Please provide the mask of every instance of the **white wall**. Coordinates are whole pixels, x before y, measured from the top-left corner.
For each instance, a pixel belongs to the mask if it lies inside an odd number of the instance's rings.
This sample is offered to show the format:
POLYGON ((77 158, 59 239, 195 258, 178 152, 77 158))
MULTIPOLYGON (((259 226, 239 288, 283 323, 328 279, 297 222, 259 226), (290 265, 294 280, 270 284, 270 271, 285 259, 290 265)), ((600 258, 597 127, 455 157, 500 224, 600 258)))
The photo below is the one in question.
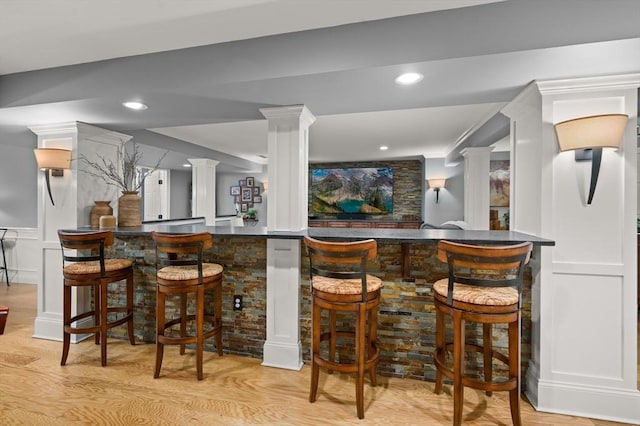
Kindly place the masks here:
POLYGON ((171 170, 170 173, 170 218, 174 219, 191 217, 191 186, 192 174, 190 169, 183 170, 171 170))
POLYGON ((438 225, 444 222, 454 220, 463 220, 464 216, 464 168, 462 163, 455 166, 445 167, 445 158, 427 158, 425 161, 425 175, 426 179, 433 178, 447 178, 445 188, 440 190, 438 203, 436 205, 436 193, 425 184, 425 192, 423 200, 424 205, 423 209, 424 213, 423 221, 434 225, 438 225))
POLYGON ((267 172, 262 173, 218 173, 216 181, 216 211, 218 217, 224 216, 235 215, 234 197, 230 193, 230 186, 239 186, 239 180, 245 179, 249 176, 254 177, 255 185, 260 187, 260 194, 262 197, 262 203, 255 203, 253 208, 257 210, 257 217, 259 221, 258 226, 266 226, 267 210, 267 204, 268 192, 263 192, 262 184, 267 178, 267 172))
POLYGON ((9 132, 4 129, 0 129, 0 183, 0 226, 25 228, 37 226, 37 183, 43 172, 38 170, 33 150, 37 147, 36 136, 27 130, 23 131, 9 132))

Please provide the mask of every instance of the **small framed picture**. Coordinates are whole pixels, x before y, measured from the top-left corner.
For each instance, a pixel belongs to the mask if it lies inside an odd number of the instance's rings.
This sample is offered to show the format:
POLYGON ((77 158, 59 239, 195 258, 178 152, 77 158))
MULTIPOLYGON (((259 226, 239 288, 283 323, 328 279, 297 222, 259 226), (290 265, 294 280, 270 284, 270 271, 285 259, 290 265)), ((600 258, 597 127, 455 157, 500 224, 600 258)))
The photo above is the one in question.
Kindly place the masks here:
POLYGON ((234 198, 234 203, 240 203, 241 199, 240 195, 235 195, 234 198))
POLYGON ((249 187, 253 187, 254 185, 254 178, 252 177, 247 177, 246 180, 246 186, 249 187))
POLYGON ((254 196, 259 195, 260 195, 260 188, 258 187, 253 187, 253 194, 254 196))
POLYGON ((246 180, 242 179, 244 180, 239 180, 239 186, 242 187, 246 187, 246 180))
POLYGON ((252 188, 245 188, 247 187, 243 188, 242 187, 241 200, 243 203, 247 202, 251 202, 253 198, 252 192, 252 188))
POLYGON ((240 207, 240 211, 243 213, 246 213, 248 211, 248 207, 249 208, 247 203, 241 203, 240 207))
POLYGON ((254 203, 253 202, 248 202, 250 203, 247 203, 249 209, 250 207, 250 209, 254 207, 254 203))
POLYGON ((262 203, 262 197, 258 195, 254 195, 253 198, 253 203, 262 203))
POLYGON ((240 186, 231 186, 230 189, 230 195, 240 195, 240 186))

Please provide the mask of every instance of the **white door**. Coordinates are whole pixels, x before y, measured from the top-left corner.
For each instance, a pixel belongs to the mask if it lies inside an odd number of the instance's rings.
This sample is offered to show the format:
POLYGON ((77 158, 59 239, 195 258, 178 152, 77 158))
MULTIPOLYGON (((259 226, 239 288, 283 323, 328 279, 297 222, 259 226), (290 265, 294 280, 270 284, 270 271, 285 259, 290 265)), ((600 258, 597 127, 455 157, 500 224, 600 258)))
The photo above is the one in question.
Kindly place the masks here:
POLYGON ((169 171, 165 169, 159 169, 148 175, 144 183, 144 221, 164 219, 169 219, 169 171))

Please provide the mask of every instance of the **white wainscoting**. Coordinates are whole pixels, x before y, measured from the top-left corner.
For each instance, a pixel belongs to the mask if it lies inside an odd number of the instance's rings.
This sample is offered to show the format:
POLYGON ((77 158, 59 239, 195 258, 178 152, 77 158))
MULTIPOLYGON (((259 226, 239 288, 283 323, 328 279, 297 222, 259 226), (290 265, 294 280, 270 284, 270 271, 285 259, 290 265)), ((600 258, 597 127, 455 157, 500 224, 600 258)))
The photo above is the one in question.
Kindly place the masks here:
POLYGON ((39 248, 37 228, 8 228, 5 240, 13 242, 13 246, 6 248, 5 252, 9 275, 10 282, 16 282, 30 284, 38 284, 38 258, 35 254, 39 248))

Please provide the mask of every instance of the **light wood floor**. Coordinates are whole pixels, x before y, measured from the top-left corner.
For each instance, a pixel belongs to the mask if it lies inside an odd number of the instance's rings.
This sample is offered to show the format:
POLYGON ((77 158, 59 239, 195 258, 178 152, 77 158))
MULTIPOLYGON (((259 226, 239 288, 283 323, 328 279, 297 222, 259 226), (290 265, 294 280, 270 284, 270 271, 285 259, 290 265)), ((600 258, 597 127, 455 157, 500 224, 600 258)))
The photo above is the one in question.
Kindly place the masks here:
MULTIPOLYGON (((99 348, 89 341, 71 347, 67 366, 60 367, 61 343, 32 338, 36 301, 36 286, 13 284, 8 290, 3 282, 0 286, 0 303, 11 307, 5 333, 0 339, 0 425, 39 425, 150 424, 157 425, 198 424, 242 425, 251 424, 284 425, 402 425, 406 424, 449 425, 452 421, 452 400, 449 387, 439 396, 433 394, 433 383, 413 380, 379 377, 379 387, 365 386, 365 419, 361 421, 356 417, 354 381, 346 375, 321 375, 318 401, 313 404, 308 403, 309 367, 294 371, 262 367, 259 360, 227 355, 220 357, 212 353, 205 353, 205 380, 198 382, 195 376, 195 360, 189 351, 181 357, 175 348, 166 348, 161 378, 153 380, 154 344, 130 346, 126 341, 110 340, 108 348, 108 367, 100 367, 99 348)), ((464 422, 469 425, 510 425, 509 405, 504 393, 497 393, 491 398, 478 391, 466 389, 465 394, 464 422)), ((524 399, 522 414, 524 425, 612 425, 617 423, 536 412, 524 399)))

